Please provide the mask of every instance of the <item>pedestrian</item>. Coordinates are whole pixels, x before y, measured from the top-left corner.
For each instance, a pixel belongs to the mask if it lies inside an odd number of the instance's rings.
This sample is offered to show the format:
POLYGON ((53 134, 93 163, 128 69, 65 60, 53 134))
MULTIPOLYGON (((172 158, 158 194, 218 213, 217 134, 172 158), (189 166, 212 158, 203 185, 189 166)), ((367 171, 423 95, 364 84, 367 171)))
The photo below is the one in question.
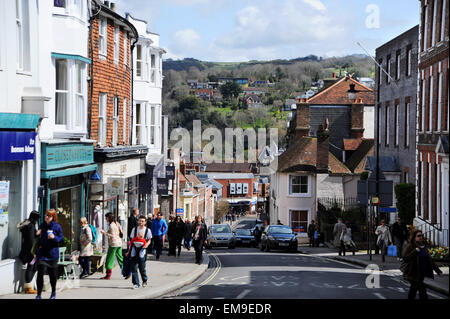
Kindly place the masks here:
POLYGON ((338 218, 338 220, 333 229, 334 241, 334 245, 335 247, 339 247, 339 256, 343 255, 344 257, 346 252, 345 249, 345 245, 343 239, 344 235, 346 231, 346 227, 344 223, 343 222, 342 218, 338 218))
POLYGON ((178 252, 178 257, 179 257, 181 253, 181 249, 182 243, 184 236, 184 223, 182 220, 181 216, 177 216, 175 219, 175 246, 178 252))
POLYGON ((50 299, 56 299, 56 287, 58 275, 59 244, 59 243, 63 241, 63 234, 61 226, 57 222, 57 214, 55 209, 49 209, 45 215, 45 221, 40 226, 36 236, 39 236, 39 244, 36 253, 37 275, 37 294, 36 299, 41 299, 41 296, 44 284, 44 275, 48 274, 50 279, 51 289, 52 290, 50 299))
POLYGON ((130 236, 132 229, 134 229, 138 224, 139 210, 138 208, 134 208, 131 215, 128 219, 127 231, 128 243, 131 239, 130 236))
POLYGON ((316 224, 314 228, 314 234, 313 247, 319 247, 319 226, 316 224))
POLYGON ((386 256, 388 246, 392 244, 392 239, 391 234, 389 228, 385 223, 385 222, 384 218, 380 223, 382 224, 377 227, 375 233, 378 237, 377 240, 377 244, 381 252, 382 258, 382 262, 385 262, 385 254, 386 256))
POLYGON ((156 218, 153 221, 151 227, 153 246, 155 250, 156 258, 156 260, 159 260, 161 253, 162 255, 163 241, 163 237, 167 233, 168 229, 168 226, 166 222, 162 217, 162 213, 158 213, 156 218))
POLYGON ((399 261, 402 257, 402 252, 404 244, 407 242, 408 231, 407 227, 402 221, 400 217, 398 217, 396 222, 393 224, 392 229, 392 234, 394 241, 394 243, 397 247, 397 258, 399 261))
POLYGON ((348 247, 351 251, 352 249, 352 254, 355 255, 356 251, 356 245, 352 239, 352 233, 350 225, 350 223, 346 223, 346 229, 343 238, 344 243, 345 247, 348 247))
POLYGON ((111 279, 112 271, 114 264, 114 258, 116 258, 121 269, 123 265, 122 244, 122 239, 123 235, 120 224, 116 220, 112 213, 108 213, 105 215, 106 221, 110 224, 107 233, 102 228, 101 233, 108 237, 108 248, 105 265, 106 272, 106 276, 101 279, 107 280, 111 279))
POLYGON ((314 238, 315 226, 315 222, 316 221, 312 220, 310 225, 308 227, 308 231, 307 231, 309 239, 309 245, 310 247, 314 247, 314 238))
POLYGON ((132 277, 133 289, 136 289, 140 287, 140 284, 138 270, 140 274, 142 281, 142 286, 146 288, 148 279, 146 272, 146 268, 147 250, 150 244, 152 238, 152 234, 150 229, 146 225, 147 221, 145 216, 141 215, 138 221, 138 226, 131 231, 131 235, 132 239, 127 253, 127 257, 131 258, 130 263, 132 273, 132 277))
POLYGON ((186 219, 186 221, 184 225, 184 247, 189 251, 192 243, 192 224, 190 220, 191 219, 186 219))
POLYGON ((170 217, 169 220, 167 235, 169 243, 169 249, 168 256, 176 256, 176 229, 175 220, 170 217))
POLYGON ((80 220, 80 225, 81 229, 80 234, 80 253, 79 262, 82 268, 82 272, 79 279, 89 276, 90 270, 90 258, 93 254, 93 247, 92 243, 93 241, 93 237, 92 230, 88 223, 86 218, 82 217, 80 220))
POLYGON ((36 226, 40 217, 40 213, 36 211, 32 211, 29 216, 29 218, 22 222, 17 225, 18 230, 20 231, 22 236, 21 241, 21 250, 19 254, 19 258, 24 266, 24 268, 26 264, 25 277, 24 290, 25 294, 36 294, 37 292, 32 286, 32 281, 36 271, 35 257, 31 251, 37 237, 36 232, 37 234, 36 226))
POLYGON ((202 216, 198 215, 195 219, 192 229, 193 239, 193 244, 196 254, 195 258, 197 264, 201 264, 202 260, 202 253, 203 247, 206 243, 207 235, 207 227, 203 220, 202 216))
POLYGON ((253 233, 254 235, 254 236, 256 242, 256 246, 258 246, 261 240, 262 234, 262 230, 257 226, 256 226, 253 233))
POLYGON ((417 292, 419 292, 419 299, 428 299, 426 289, 424 283, 424 278, 427 277, 434 279, 433 269, 441 277, 442 272, 430 256, 428 252, 428 247, 425 245, 423 233, 419 230, 415 230, 412 234, 409 242, 402 252, 403 257, 403 261, 401 269, 403 273, 404 278, 410 282, 411 286, 408 295, 408 299, 413 300, 416 298, 417 292))

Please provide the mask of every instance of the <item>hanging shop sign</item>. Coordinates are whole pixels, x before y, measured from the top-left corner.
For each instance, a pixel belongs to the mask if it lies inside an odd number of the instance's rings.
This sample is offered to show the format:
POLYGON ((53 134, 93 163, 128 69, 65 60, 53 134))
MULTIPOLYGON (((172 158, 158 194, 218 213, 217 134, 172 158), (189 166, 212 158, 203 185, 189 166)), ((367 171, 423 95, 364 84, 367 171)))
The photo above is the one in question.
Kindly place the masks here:
POLYGON ((167 179, 171 179, 171 180, 175 179, 175 166, 166 166, 166 177, 167 179))
POLYGON ((0 131, 0 161, 14 161, 33 160, 35 157, 35 152, 36 132, 26 132, 4 131, 0 131))
POLYGON ((0 224, 4 224, 8 223, 9 219, 8 218, 9 195, 10 182, 8 181, 0 181, 0 224))
POLYGON ((105 186, 105 194, 106 192, 108 198, 121 195, 124 195, 125 191, 125 179, 119 178, 108 178, 108 182, 105 186))
POLYGON ((157 178, 157 194, 160 195, 168 195, 169 181, 167 178, 157 178))

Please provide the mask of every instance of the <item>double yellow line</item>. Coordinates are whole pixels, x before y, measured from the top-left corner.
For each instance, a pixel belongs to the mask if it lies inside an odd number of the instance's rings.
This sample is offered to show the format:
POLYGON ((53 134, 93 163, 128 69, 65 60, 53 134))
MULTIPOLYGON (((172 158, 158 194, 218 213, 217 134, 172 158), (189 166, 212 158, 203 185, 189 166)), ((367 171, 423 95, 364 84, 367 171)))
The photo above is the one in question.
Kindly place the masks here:
POLYGON ((200 284, 199 285, 188 290, 182 292, 182 294, 188 293, 201 287, 207 284, 217 275, 221 268, 221 264, 220 260, 216 255, 212 253, 207 253, 214 258, 216 262, 216 266, 215 269, 211 275, 200 284))

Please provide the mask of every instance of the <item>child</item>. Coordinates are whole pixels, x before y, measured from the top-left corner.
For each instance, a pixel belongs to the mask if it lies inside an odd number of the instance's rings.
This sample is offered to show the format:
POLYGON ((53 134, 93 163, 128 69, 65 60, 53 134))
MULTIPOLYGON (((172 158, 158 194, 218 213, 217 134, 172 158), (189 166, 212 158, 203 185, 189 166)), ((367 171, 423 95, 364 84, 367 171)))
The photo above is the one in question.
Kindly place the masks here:
POLYGON ((133 248, 134 250, 135 248, 136 252, 135 256, 139 256, 139 253, 140 251, 146 244, 147 243, 144 237, 144 236, 143 232, 138 232, 137 236, 132 239, 130 243, 130 248, 127 253, 127 257, 128 256, 133 248))

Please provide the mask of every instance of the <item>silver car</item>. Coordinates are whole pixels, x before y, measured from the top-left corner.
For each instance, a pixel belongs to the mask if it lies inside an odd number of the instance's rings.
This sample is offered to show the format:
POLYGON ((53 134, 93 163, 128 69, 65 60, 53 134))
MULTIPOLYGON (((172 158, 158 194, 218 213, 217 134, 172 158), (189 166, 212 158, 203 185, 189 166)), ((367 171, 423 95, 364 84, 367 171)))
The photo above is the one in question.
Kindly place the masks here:
POLYGON ((230 249, 235 249, 236 243, 235 236, 231 229, 230 225, 226 224, 215 224, 208 227, 208 232, 206 248, 211 249, 209 248, 216 247, 227 247, 230 249))

